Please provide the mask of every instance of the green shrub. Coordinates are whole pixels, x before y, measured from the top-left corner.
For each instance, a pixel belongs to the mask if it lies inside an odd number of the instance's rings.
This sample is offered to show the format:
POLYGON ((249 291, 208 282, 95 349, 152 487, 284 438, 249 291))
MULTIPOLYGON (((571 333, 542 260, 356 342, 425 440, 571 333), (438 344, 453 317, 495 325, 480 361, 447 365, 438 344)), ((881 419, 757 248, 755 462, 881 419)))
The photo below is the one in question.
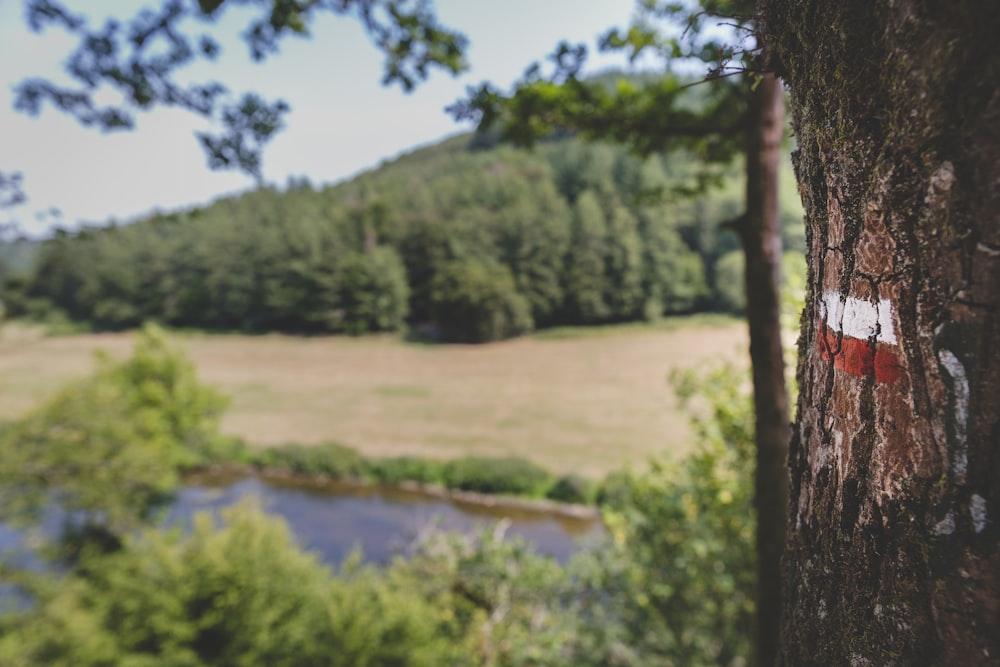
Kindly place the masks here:
POLYGON ((216 464, 250 464, 254 462, 255 453, 244 440, 237 436, 222 436, 216 441, 211 449, 204 452, 202 462, 207 465, 216 464))
POLYGON ((221 528, 206 514, 196 516, 192 533, 184 537, 148 530, 128 537, 125 548, 112 556, 91 556, 56 584, 42 589, 32 607, 0 618, 0 664, 93 667, 108 665, 195 667, 266 665, 276 667, 435 667, 470 663, 442 634, 440 616, 418 593, 388 584, 373 570, 350 564, 338 576, 294 544, 285 523, 250 507, 227 511, 221 528))
POLYGON ((131 530, 166 500, 177 485, 180 471, 212 459, 225 444, 217 429, 226 401, 218 392, 198 382, 193 366, 180 350, 171 345, 162 330, 148 325, 136 338, 132 358, 119 362, 103 356, 94 375, 69 385, 36 410, 6 427, 0 436, 0 515, 6 519, 33 518, 54 501, 94 528, 116 534, 131 530))
POLYGON ((334 479, 361 478, 365 471, 365 463, 363 458, 355 449, 335 443, 323 443, 314 445, 288 444, 269 448, 260 452, 254 461, 257 465, 267 468, 278 468, 305 475, 323 475, 334 479))
POLYGON ((399 484, 403 482, 415 482, 427 484, 444 484, 444 473, 445 465, 442 461, 409 456, 369 459, 366 463, 368 476, 378 482, 386 484, 399 484))
POLYGON ((92 327, 89 321, 73 318, 64 310, 56 306, 49 299, 29 299, 21 306, 15 307, 12 302, 7 302, 5 297, 5 304, 9 306, 8 316, 23 318, 28 321, 42 326, 46 334, 50 336, 70 335, 92 331, 92 327))
POLYGON ((551 475, 546 470, 535 464, 522 458, 512 457, 502 458, 466 457, 448 462, 445 466, 444 473, 445 484, 450 488, 482 493, 524 495, 540 495, 545 486, 550 483, 551 475))
POLYGON ((488 667, 592 667, 564 649, 576 630, 577 618, 562 605, 562 598, 575 584, 554 559, 538 554, 525 538, 504 534, 509 523, 501 522, 471 536, 432 531, 425 534, 408 559, 396 561, 387 573, 397 589, 415 592, 427 600, 446 622, 440 628, 452 644, 467 653, 465 661, 454 665, 488 667))
POLYGON ((595 503, 600 506, 610 505, 613 506, 622 502, 626 494, 631 475, 626 471, 620 470, 609 473, 599 485, 595 494, 595 503))
POLYGON ((691 420, 700 446, 681 462, 652 460, 649 472, 617 476, 604 485, 604 518, 612 537, 606 545, 599 577, 608 596, 604 606, 617 611, 626 633, 623 643, 644 657, 643 664, 712 665, 746 664, 751 655, 756 583, 753 498, 753 410, 745 378, 729 367, 701 376, 689 374, 674 379, 679 397, 686 401, 695 398, 704 409, 691 420))
POLYGON ((545 498, 559 502, 583 504, 589 503, 594 496, 594 482, 576 474, 569 474, 558 477, 545 493, 545 498))

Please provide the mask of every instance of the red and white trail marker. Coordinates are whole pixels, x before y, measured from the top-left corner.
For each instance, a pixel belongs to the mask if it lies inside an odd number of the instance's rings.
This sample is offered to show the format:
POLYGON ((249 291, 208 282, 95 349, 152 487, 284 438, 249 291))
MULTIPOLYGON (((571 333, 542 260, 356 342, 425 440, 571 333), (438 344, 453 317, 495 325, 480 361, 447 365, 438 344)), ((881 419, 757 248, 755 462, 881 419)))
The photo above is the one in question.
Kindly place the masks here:
POLYGON ((836 369, 858 376, 874 376, 876 382, 883 383, 893 382, 899 378, 902 372, 898 355, 898 344, 893 323, 891 302, 880 298, 877 303, 852 297, 844 297, 835 292, 825 292, 822 299, 821 310, 824 322, 823 331, 819 341, 821 352, 825 359, 832 359, 836 369))

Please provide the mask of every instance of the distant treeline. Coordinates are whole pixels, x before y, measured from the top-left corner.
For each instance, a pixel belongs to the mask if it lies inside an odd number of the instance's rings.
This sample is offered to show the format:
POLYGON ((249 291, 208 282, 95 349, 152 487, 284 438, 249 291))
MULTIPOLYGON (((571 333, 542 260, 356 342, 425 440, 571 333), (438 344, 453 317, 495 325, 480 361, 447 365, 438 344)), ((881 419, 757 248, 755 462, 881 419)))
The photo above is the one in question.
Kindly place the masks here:
MULTIPOLYGON (((533 151, 491 145, 467 134, 415 152, 346 183, 317 191, 306 181, 291 181, 285 191, 267 187, 195 210, 153 217, 130 224, 57 233, 37 248, 31 272, 7 279, 2 296, 9 315, 44 317, 56 311, 100 329, 131 328, 151 319, 171 326, 252 332, 275 331, 304 333, 396 331, 408 325, 436 339, 471 342, 500 339, 538 327, 627 321, 698 310, 740 310, 742 282, 736 237, 719 225, 741 212, 742 186, 737 165, 723 186, 694 197, 680 194, 695 181, 696 169, 682 153, 640 159, 615 146, 564 140, 546 142, 533 151)), ((793 188, 785 215, 786 241, 791 248, 801 247, 801 219, 793 188)))

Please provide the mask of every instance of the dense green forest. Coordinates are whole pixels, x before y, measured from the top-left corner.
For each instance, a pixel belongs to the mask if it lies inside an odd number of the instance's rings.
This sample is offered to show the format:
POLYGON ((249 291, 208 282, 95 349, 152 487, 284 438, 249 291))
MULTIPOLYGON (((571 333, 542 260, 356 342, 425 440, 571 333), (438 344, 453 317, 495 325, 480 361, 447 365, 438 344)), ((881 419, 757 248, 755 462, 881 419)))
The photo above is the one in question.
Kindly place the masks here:
MULTIPOLYGON (((252 332, 273 331, 303 333, 395 331, 407 327, 433 339, 469 342, 501 339, 539 327, 627 321, 698 310, 740 310, 742 281, 737 239, 723 224, 743 210, 740 165, 734 165, 718 187, 693 194, 699 171, 693 159, 681 152, 641 159, 616 146, 564 138, 547 141, 530 151, 497 144, 487 136, 467 134, 412 152, 348 182, 318 190, 305 181, 292 181, 284 191, 268 187, 188 211, 155 216, 131 223, 60 232, 37 247, 32 270, 6 279, 2 296, 10 316, 46 317, 55 311, 99 329, 128 329, 151 319, 171 326, 252 332)), ((784 169, 786 247, 802 249, 801 216, 790 168, 784 169)))

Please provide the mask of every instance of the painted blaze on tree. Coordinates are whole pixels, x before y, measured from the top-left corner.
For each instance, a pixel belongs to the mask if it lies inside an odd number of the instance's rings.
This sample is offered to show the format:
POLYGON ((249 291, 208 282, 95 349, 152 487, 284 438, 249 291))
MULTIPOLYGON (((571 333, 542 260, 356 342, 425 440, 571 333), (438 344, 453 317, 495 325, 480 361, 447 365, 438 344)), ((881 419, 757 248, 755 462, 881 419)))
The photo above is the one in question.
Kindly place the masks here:
POLYGON ((801 0, 769 0, 763 13, 776 68, 791 87, 798 152, 796 165, 808 219, 810 290, 801 336, 799 419, 790 452, 791 485, 783 648, 783 664, 922 665, 1000 664, 1000 535, 995 518, 1000 510, 1000 226, 997 219, 1000 208, 1000 61, 994 43, 1000 31, 1000 5, 966 0, 939 7, 915 0, 876 3, 860 0, 822 4, 801 0))

